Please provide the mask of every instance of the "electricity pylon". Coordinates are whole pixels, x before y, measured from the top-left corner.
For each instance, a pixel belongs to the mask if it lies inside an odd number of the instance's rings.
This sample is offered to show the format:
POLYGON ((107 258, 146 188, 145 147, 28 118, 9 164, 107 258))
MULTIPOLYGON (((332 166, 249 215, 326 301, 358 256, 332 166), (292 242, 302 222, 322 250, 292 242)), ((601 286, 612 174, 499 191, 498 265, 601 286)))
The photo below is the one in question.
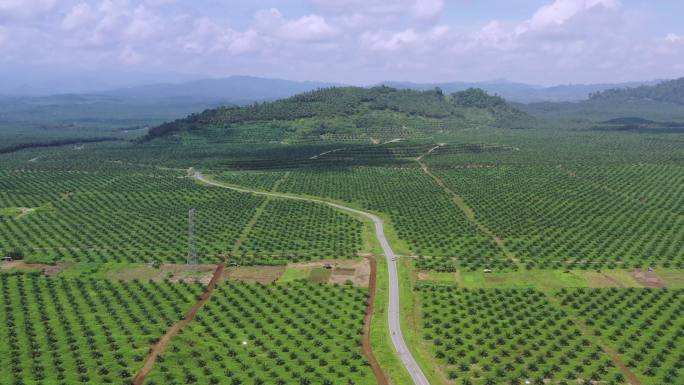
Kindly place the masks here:
POLYGON ((198 259, 195 242, 195 208, 189 210, 188 219, 188 246, 187 265, 198 265, 198 259))

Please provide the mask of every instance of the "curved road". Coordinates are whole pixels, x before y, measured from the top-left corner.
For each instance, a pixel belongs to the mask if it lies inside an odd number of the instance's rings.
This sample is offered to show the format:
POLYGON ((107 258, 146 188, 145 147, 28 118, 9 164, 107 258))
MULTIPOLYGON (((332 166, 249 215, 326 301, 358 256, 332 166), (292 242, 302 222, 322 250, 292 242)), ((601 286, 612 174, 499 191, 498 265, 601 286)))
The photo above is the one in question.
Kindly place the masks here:
POLYGON ((396 257, 387 240, 384 231, 383 223, 382 219, 374 214, 318 199, 308 198, 285 194, 266 192, 236 187, 206 179, 200 172, 194 172, 194 178, 206 184, 229 189, 240 192, 249 193, 280 198, 313 202, 327 205, 370 218, 374 223, 376 236, 381 245, 387 261, 389 277, 389 295, 388 318, 389 330, 393 344, 403 364, 408 371, 415 385, 429 385, 429 382, 417 363, 407 346, 402 333, 400 324, 399 287, 399 281, 396 257))

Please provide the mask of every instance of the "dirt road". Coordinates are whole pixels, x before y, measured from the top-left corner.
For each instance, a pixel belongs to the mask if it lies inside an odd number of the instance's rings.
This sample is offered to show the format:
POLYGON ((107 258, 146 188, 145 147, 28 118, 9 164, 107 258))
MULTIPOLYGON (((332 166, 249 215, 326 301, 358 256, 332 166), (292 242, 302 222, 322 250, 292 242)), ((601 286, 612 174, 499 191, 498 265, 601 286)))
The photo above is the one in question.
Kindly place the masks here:
POLYGON ((186 314, 185 318, 175 323, 160 339, 152 348, 145 361, 144 365, 133 380, 132 385, 142 385, 146 377, 153 368, 156 362, 157 357, 164 352, 171 339, 175 336, 194 319, 197 313, 204 305, 208 301, 212 294, 218 280, 222 276, 225 264, 221 263, 218 266, 213 276, 201 298, 193 306, 186 314))

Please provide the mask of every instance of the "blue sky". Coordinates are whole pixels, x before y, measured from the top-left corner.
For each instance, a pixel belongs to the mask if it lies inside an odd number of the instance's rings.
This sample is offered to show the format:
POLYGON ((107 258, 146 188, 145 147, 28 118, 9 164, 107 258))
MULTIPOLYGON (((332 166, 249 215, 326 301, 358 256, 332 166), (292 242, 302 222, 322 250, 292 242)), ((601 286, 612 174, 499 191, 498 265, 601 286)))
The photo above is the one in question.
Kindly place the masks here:
POLYGON ((253 0, 1 0, 0 5, 0 70, 4 76, 26 79, 47 79, 65 74, 88 74, 93 77, 114 73, 159 74, 179 73, 200 76, 227 76, 235 74, 307 80, 322 80, 368 85, 382 80, 435 81, 505 79, 538 84, 615 82, 684 76, 684 2, 672 0, 253 0))

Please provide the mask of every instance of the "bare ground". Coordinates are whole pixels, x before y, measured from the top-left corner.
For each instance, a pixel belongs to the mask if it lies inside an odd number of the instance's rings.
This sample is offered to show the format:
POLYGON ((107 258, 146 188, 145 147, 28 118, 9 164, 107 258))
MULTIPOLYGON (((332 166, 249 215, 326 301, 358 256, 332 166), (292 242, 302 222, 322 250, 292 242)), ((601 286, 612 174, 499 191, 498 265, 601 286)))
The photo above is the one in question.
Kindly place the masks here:
POLYGON ((362 343, 362 350, 364 355, 367 359, 376 377, 378 385, 389 385, 389 382, 383 371, 372 350, 371 341, 371 327, 373 311, 376 297, 377 262, 375 258, 373 257, 369 259, 365 259, 365 261, 369 262, 369 279, 368 283, 369 293, 369 298, 364 319, 362 343))
POLYGON ((0 263, 0 270, 35 270, 42 271, 45 275, 52 276, 57 275, 66 269, 74 263, 70 262, 60 262, 56 264, 28 263, 24 261, 12 261, 0 263))
POLYGON ((602 272, 584 272, 583 274, 587 281, 589 287, 601 288, 606 287, 624 288, 625 286, 623 283, 607 274, 602 272))
POLYGON ((667 287, 665 283, 655 272, 651 271, 635 271, 630 275, 640 284, 645 287, 650 288, 662 288, 667 287))
POLYGON ((293 264, 288 265, 288 267, 301 268, 320 268, 328 265, 332 265, 332 273, 328 282, 340 284, 350 281, 357 287, 369 287, 369 282, 371 275, 370 257, 359 260, 327 260, 293 264))
POLYGON ((222 278, 226 280, 237 281, 249 283, 271 283, 277 281, 287 268, 283 265, 280 266, 252 266, 230 267, 225 270, 222 278))
POLYGON ((15 219, 19 219, 24 217, 36 211, 36 208, 21 207, 19 208, 20 212, 19 215, 17 215, 15 219))

